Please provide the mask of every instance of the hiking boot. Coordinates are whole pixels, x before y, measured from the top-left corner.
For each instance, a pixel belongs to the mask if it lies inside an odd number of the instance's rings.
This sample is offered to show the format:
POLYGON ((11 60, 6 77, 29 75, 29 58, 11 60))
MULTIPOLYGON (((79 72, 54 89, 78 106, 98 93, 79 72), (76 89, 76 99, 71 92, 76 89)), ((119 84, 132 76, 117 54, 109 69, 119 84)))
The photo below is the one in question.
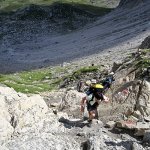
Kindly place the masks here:
POLYGON ((92 120, 88 119, 87 121, 90 123, 92 123, 92 120))

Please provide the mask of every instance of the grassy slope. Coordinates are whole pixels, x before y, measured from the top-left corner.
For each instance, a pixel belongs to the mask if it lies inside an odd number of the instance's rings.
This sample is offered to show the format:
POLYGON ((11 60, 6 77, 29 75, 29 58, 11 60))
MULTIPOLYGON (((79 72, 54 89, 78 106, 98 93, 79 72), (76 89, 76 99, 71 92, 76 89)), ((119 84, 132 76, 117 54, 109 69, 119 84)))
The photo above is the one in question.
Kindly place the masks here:
MULTIPOLYGON (((110 7, 105 5, 107 4, 104 2, 107 0, 96 0, 95 3, 92 3, 88 0, 0 0, 0 11, 4 11, 6 12, 15 10, 19 8, 24 7, 31 4, 44 5, 49 5, 55 2, 68 3, 75 4, 79 4, 94 5, 100 7, 110 7)), ((115 1, 117 0, 112 0, 115 1)))
POLYGON ((73 71, 71 67, 60 67, 48 68, 31 71, 5 75, 0 75, 0 83, 4 84, 10 87, 13 87, 17 92, 28 93, 37 93, 45 91, 50 91, 58 88, 60 84, 64 79, 75 80, 82 74, 84 74, 90 72, 97 71, 99 67, 95 66, 92 66, 88 67, 84 67, 73 71))
MULTIPOLYGON (((27 72, 23 72, 14 74, 4 75, 0 75, 0 83, 1 83, 14 88, 16 91, 26 93, 36 93, 44 91, 49 91, 57 88, 60 83, 63 79, 67 77, 72 78, 76 78, 76 76, 86 72, 96 71, 97 70, 94 66, 94 68, 82 68, 71 73, 68 72, 69 68, 65 67, 56 67, 52 69, 49 68, 27 72), (61 79, 60 77, 61 75, 61 79)), ((30 4, 41 4, 48 5, 54 2, 56 2, 56 0, 0 0, 0 10, 10 11, 30 4)), ((142 59, 141 59, 137 61, 136 59, 135 63, 138 68, 147 68, 149 65, 150 67, 150 61, 149 57, 145 57, 148 56, 144 54, 142 59)), ((87 0, 72 0, 73 4, 76 4, 77 6, 79 3, 81 8, 84 5, 80 5, 82 4, 88 4, 87 0)), ((150 51, 149 49, 144 51, 146 53, 150 53, 150 51)), ((61 2, 70 2, 70 0, 64 0, 61 2)), ((86 5, 86 7, 90 7, 90 5, 86 5)))
MULTIPOLYGON (((97 72, 97 71, 102 69, 101 66, 92 66, 80 68, 78 69, 72 68, 72 66, 61 67, 57 66, 57 67, 41 69, 32 71, 16 73, 14 74, 4 75, 0 75, 0 83, 4 84, 10 87, 13 87, 17 92, 30 93, 37 93, 45 91, 50 91, 56 89, 58 89, 59 85, 66 79, 69 79, 69 81, 74 80, 78 80, 78 77, 90 72, 97 72)), ((133 66, 139 70, 139 72, 143 72, 140 70, 142 70, 150 66, 150 49, 144 49, 146 50, 142 50, 142 55, 138 58, 134 60, 132 64, 129 65, 133 66)), ((127 57, 127 59, 128 61, 132 59, 132 56, 127 57)))

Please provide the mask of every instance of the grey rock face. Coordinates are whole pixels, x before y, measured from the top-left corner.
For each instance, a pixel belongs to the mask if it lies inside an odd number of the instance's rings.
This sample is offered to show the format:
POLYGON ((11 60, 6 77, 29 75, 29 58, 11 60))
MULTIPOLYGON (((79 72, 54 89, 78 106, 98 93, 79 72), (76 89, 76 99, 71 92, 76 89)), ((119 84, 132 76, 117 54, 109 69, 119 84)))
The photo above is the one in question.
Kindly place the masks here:
MULTIPOLYGON (((67 114, 63 112, 59 112, 55 115, 52 110, 47 108, 47 106, 43 99, 38 95, 33 95, 31 98, 23 94, 15 92, 13 89, 6 87, 0 87, 0 95, 2 101, 5 95, 5 101, 0 104, 1 108, 4 108, 0 115, 1 120, 4 120, 0 124, 0 148, 3 150, 18 150, 22 149, 29 150, 33 149, 34 150, 38 149, 47 150, 82 150, 80 149, 93 150, 93 149, 97 150, 101 149, 116 150, 116 149, 121 150, 130 149, 132 146, 132 142, 127 139, 122 140, 115 137, 108 131, 103 127, 103 123, 98 120, 93 120, 91 126, 88 126, 89 123, 80 119, 70 118, 67 114), (12 117, 9 117, 9 113, 12 117)), ((73 105, 77 105, 73 99, 80 99, 81 94, 74 91, 68 91, 66 99, 67 101, 71 101, 71 97, 73 105)), ((133 141, 137 144, 136 140, 133 141)))
POLYGON ((57 150, 64 149, 76 149, 78 150, 80 146, 81 145, 72 138, 71 137, 68 132, 62 124, 58 122, 59 118, 63 116, 67 118, 67 115, 63 113, 59 113, 58 115, 54 114, 52 110, 48 110, 48 108, 43 98, 38 95, 34 95, 30 97, 27 97, 26 95, 19 93, 15 92, 13 89, 6 87, 0 87, 1 106, 0 113, 1 122, 0 123, 0 139, 2 147, 5 147, 9 149, 16 150, 24 149, 28 150, 33 149, 59 149, 57 150), (5 97, 5 102, 4 100, 5 97))
POLYGON ((146 145, 150 146, 150 130, 148 130, 144 135, 143 139, 143 143, 146 145))
POLYGON ((150 47, 150 36, 148 36, 148 38, 147 36, 139 47, 141 49, 149 49, 150 47))

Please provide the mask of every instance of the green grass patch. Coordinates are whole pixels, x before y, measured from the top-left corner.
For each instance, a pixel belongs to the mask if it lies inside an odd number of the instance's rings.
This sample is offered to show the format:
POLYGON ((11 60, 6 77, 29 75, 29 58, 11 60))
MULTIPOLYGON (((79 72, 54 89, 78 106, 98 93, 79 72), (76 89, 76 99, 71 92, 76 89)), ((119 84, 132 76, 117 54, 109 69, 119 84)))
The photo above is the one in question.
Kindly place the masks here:
POLYGON ((48 68, 31 71, 27 71, 18 73, 4 75, 0 74, 0 83, 4 84, 15 89, 17 92, 28 93, 36 93, 49 91, 53 90, 58 89, 59 86, 66 78, 71 80, 75 80, 81 75, 90 72, 94 72, 99 70, 99 67, 97 66, 84 67, 77 70, 70 66, 63 67, 57 66, 59 67, 48 68))
POLYGON ((145 55, 149 53, 150 55, 150 49, 144 49, 141 51, 143 55, 145 55))
POLYGON ((18 92, 27 93, 37 93, 45 91, 50 91, 56 89, 60 82, 60 80, 54 78, 53 80, 52 77, 51 69, 40 69, 42 70, 38 70, 27 72, 28 71, 19 73, 4 75, 0 75, 0 81, 1 83, 13 88, 18 92))
POLYGON ((49 84, 35 85, 28 85, 15 83, 9 82, 5 82, 5 86, 6 84, 9 88, 10 87, 14 88, 17 92, 28 93, 37 93, 45 91, 49 91, 53 89, 52 88, 49 84))
POLYGON ((37 81, 41 81, 46 79, 50 79, 52 77, 51 72, 50 70, 45 70, 47 71, 43 70, 44 71, 40 70, 42 71, 36 71, 28 72, 24 72, 20 73, 19 77, 20 75, 20 79, 21 78, 26 81, 30 82, 37 81))
POLYGON ((71 80, 75 80, 79 78, 81 78, 79 77, 87 73, 94 72, 98 71, 99 69, 99 67, 97 66, 90 66, 88 67, 83 67, 79 69, 74 71, 73 73, 68 75, 69 76, 65 76, 64 81, 66 78, 69 79, 71 82, 71 80))
POLYGON ((145 58, 137 62, 136 66, 139 68, 146 68, 150 66, 150 58, 145 58))
POLYGON ((141 50, 142 54, 141 57, 138 58, 135 62, 136 62, 136 66, 140 68, 146 68, 150 66, 150 49, 145 49, 141 50))
POLYGON ((6 80, 4 75, 1 75, 0 73, 0 82, 2 82, 6 80))
POLYGON ((78 70, 73 73, 73 76, 77 76, 81 74, 90 72, 94 72, 98 71, 98 66, 90 66, 88 67, 84 67, 78 70))

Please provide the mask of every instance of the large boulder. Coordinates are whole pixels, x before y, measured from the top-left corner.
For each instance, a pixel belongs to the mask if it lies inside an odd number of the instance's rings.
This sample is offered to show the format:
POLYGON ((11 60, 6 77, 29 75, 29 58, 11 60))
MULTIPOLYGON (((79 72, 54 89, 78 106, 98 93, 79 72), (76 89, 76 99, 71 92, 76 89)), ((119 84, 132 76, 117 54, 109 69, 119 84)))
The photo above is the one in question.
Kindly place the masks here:
POLYGON ((32 125, 37 121, 41 119, 45 115, 48 110, 48 108, 45 102, 41 96, 39 95, 34 95, 30 97, 29 97, 26 95, 21 93, 17 93, 14 89, 6 87, 0 87, 0 96, 1 100, 0 107, 0 116, 4 118, 6 120, 11 124, 13 128, 22 128, 26 126, 27 125, 32 125))
POLYGON ((45 102, 41 96, 39 95, 34 95, 32 96, 25 100, 26 99, 22 99, 19 104, 20 107, 19 111, 20 111, 18 123, 19 128, 21 128, 28 125, 31 125, 38 121, 45 116, 45 115, 48 110, 48 108, 45 102))
POLYGON ((8 140, 10 138, 14 131, 14 129, 11 125, 10 123, 11 119, 11 115, 9 114, 7 104, 5 102, 5 97, 2 95, 0 95, 0 143, 3 141, 8 140))
POLYGON ((139 91, 137 95, 136 110, 140 111, 140 113, 144 116, 150 116, 150 82, 146 81, 143 81, 140 86, 139 89, 139 91))
POLYGON ((8 121, 12 120, 11 119, 11 117, 8 111, 8 107, 6 103, 5 102, 5 96, 1 95, 0 96, 0 116, 4 118, 8 121))
POLYGON ((0 85, 0 101, 1 99, 0 108, 0 148, 3 149, 27 149, 25 150, 32 149, 54 149, 58 150, 63 149, 70 149, 79 150, 80 148, 80 143, 77 142, 70 134, 66 135, 68 131, 66 129, 64 125, 58 121, 62 116, 68 119, 68 115, 64 113, 60 112, 57 115, 53 113, 53 111, 48 109, 48 107, 43 99, 40 95, 33 95, 29 97, 26 95, 21 93, 17 93, 14 89, 6 87, 1 87, 0 85))
POLYGON ((0 116, 0 144, 5 141, 11 138, 12 133, 13 135, 14 129, 8 121, 4 118, 0 116))
POLYGON ((82 144, 83 149, 90 150, 107 150, 105 149, 110 150, 137 150, 134 148, 138 148, 138 150, 144 150, 144 148, 134 140, 136 142, 132 142, 132 141, 128 139, 122 140, 115 138, 115 136, 109 136, 101 131, 99 129, 99 131, 96 135, 92 136, 86 141, 83 143, 82 144))
POLYGON ((78 109, 80 105, 82 98, 86 95, 83 93, 81 93, 75 90, 69 90, 66 94, 64 98, 64 100, 69 107, 69 109, 73 111, 74 110, 78 109))
POLYGON ((150 146, 150 130, 148 130, 144 135, 143 139, 143 143, 146 145, 150 146))
POLYGON ((10 150, 4 146, 1 146, 0 144, 0 150, 10 150))

